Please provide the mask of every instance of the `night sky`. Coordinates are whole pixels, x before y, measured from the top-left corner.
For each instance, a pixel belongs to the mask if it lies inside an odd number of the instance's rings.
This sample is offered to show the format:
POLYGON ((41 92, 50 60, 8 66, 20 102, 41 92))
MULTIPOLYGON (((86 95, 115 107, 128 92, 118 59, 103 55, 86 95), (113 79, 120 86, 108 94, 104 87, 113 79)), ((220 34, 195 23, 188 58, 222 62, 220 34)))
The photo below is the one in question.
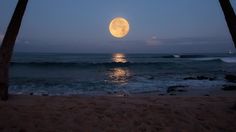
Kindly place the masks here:
MULTIPOLYGON (((218 0, 96 0, 29 0, 28 6, 26 11, 16 45, 15 52, 51 52, 86 53, 111 53, 115 52, 134 53, 185 53, 208 52, 227 52, 230 50, 234 51, 233 43, 230 35, 220 6, 218 0), (110 21, 116 17, 124 17, 130 22, 130 32, 125 38, 119 39, 112 37, 108 29, 110 21)), ((0 0, 0 40, 3 37, 17 2, 17 0, 0 0)), ((230 1, 235 8, 236 6, 236 0, 230 1)))

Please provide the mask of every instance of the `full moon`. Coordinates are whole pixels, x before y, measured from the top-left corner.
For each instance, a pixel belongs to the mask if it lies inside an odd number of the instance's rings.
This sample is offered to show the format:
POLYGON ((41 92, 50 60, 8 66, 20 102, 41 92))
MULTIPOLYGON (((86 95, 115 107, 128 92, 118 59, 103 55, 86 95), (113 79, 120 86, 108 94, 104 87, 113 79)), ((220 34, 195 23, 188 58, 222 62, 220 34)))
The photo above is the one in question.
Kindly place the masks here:
POLYGON ((109 26, 109 30, 112 35, 113 36, 117 38, 122 38, 126 36, 128 34, 129 30, 129 25, 128 21, 124 18, 120 17, 117 17, 115 18, 111 21, 109 26))

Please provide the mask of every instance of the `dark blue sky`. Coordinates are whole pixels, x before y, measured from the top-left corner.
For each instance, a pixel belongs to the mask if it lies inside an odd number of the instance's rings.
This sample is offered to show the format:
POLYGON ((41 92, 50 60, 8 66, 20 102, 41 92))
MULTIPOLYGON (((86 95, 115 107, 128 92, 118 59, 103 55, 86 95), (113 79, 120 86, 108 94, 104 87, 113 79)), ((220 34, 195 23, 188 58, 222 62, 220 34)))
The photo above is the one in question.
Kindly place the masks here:
MULTIPOLYGON (((92 0, 30 0, 24 18, 16 46, 16 51, 33 52, 62 52, 85 53, 106 53, 114 52, 137 53, 156 53, 189 52, 227 52, 234 49, 233 44, 224 19, 218 0, 100 0, 96 1, 92 0), (113 18, 120 16, 126 18, 130 23, 130 32, 124 39, 117 39, 111 36, 108 30, 109 23, 113 18)), ((0 39, 2 38, 10 19, 17 1, 18 0, 0 0, 0 39)), ((234 8, 236 4, 235 0, 231 0, 234 8)))

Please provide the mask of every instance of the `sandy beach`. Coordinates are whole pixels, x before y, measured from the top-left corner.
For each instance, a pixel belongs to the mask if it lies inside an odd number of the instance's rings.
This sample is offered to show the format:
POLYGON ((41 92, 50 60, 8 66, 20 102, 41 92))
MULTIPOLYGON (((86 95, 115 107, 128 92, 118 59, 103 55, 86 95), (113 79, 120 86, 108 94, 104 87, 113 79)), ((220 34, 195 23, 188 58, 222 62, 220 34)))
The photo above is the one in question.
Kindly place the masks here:
POLYGON ((107 131, 118 132, 139 131, 143 132, 148 131, 192 131, 215 131, 235 131, 236 127, 236 96, 221 97, 219 96, 201 97, 175 96, 171 97, 165 96, 142 96, 120 97, 105 96, 103 97, 75 96, 41 96, 11 95, 9 101, 6 102, 0 101, 0 132, 41 132, 48 131, 53 132, 91 131, 98 132, 107 131))

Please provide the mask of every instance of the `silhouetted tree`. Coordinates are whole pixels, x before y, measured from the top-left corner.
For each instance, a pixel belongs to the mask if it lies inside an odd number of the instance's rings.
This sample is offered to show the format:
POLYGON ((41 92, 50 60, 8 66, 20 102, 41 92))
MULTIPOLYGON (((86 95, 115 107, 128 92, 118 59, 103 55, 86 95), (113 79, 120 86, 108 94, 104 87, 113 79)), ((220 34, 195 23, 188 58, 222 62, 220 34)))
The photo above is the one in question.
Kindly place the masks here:
POLYGON ((10 61, 12 56, 15 43, 21 24, 24 13, 28 2, 28 0, 18 0, 18 2, 13 15, 9 24, 4 38, 0 49, 0 96, 2 100, 6 100, 8 99, 8 95, 9 77, 9 69, 10 61))
POLYGON ((224 13, 225 18, 230 32, 233 40, 234 41, 235 49, 236 47, 236 18, 234 10, 232 6, 231 5, 230 0, 219 0, 221 6, 224 13))

